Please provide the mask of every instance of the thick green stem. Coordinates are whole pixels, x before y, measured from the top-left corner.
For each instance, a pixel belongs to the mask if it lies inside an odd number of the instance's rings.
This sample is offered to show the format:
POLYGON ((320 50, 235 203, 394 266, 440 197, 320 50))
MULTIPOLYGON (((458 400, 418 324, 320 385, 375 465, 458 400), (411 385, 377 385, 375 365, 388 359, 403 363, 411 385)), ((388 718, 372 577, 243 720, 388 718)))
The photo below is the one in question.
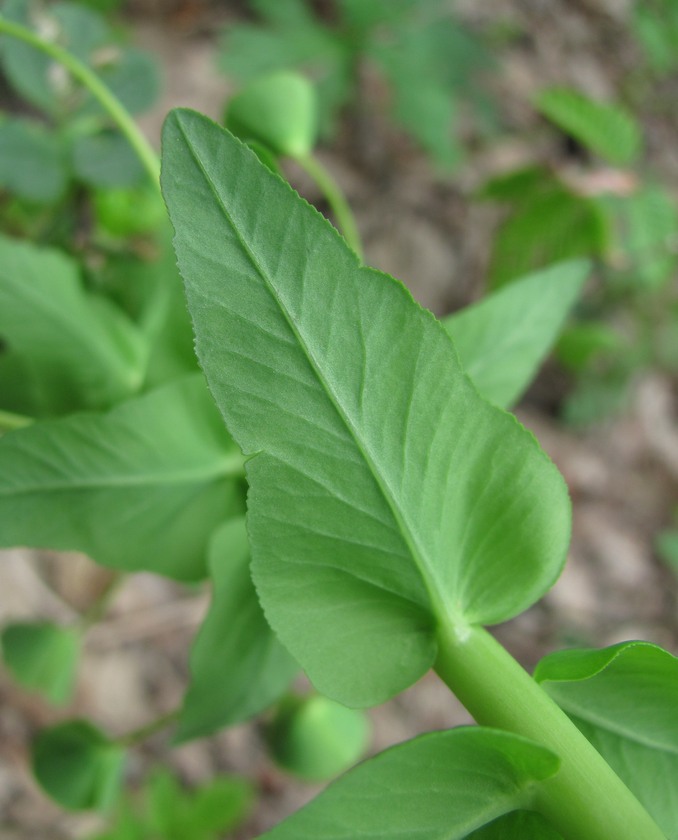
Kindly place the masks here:
POLYGON ((347 243, 362 260, 363 253, 362 244, 355 219, 351 209, 343 193, 336 182, 326 168, 312 154, 302 158, 295 158, 301 167, 308 173, 318 186, 329 205, 335 218, 338 228, 345 238, 347 243))
POLYGON ((448 626, 439 631, 439 654, 436 666, 437 672, 479 724, 502 729, 531 739, 551 750, 561 758, 561 768, 554 777, 540 784, 535 795, 534 809, 542 813, 567 840, 666 840, 665 836, 633 795, 594 748, 564 713, 497 641, 485 629, 473 627, 460 629, 448 626))
POLYGON ((155 152, 125 108, 93 71, 66 50, 57 44, 46 40, 24 26, 5 19, 0 14, 0 32, 23 41, 48 55, 64 67, 92 93, 120 129, 136 152, 154 183, 159 184, 159 160, 155 152))

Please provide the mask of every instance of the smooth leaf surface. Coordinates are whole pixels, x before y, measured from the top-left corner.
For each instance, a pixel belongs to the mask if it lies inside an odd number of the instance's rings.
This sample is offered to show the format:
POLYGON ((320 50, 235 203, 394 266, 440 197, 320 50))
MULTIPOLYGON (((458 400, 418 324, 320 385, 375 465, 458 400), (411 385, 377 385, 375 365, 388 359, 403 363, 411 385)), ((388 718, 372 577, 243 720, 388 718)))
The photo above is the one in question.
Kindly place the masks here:
POLYGON ((185 697, 175 740, 179 742, 208 735, 221 728, 244 720, 264 710, 282 695, 299 669, 298 665, 282 646, 269 626, 259 604, 249 570, 250 552, 243 518, 237 518, 220 527, 210 541, 208 565, 214 588, 210 610, 191 649, 190 661, 191 681, 185 697))
POLYGON ((611 163, 622 165, 631 163, 639 153, 642 141, 640 128, 634 118, 620 106, 593 100, 575 90, 563 88, 553 88, 541 92, 536 101, 536 107, 546 117, 585 146, 611 163))
POLYGON ((52 414, 75 409, 104 407, 133 393, 141 386, 148 351, 141 333, 128 317, 109 301, 86 291, 81 281, 77 264, 56 250, 40 248, 26 242, 0 237, 0 335, 26 366, 30 377, 25 387, 33 392, 41 413, 52 414))
POLYGON ((528 811, 515 811, 502 817, 468 836, 468 840, 565 840, 559 832, 552 828, 539 813, 528 811))
POLYGON ((257 79, 248 85, 229 101, 226 117, 226 126, 237 136, 246 141, 255 140, 272 150, 279 155, 302 159, 311 153, 316 142, 317 120, 315 94, 312 84, 302 75, 287 71, 283 71, 257 79))
POLYGON ((540 661, 534 676, 601 753, 650 813, 670 840, 678 839, 678 659, 660 648, 646 642, 627 642, 602 650, 574 650, 555 653, 540 661))
POLYGON ((78 632, 72 628, 62 627, 47 622, 33 623, 9 624, 3 628, 1 637, 4 662, 17 681, 27 689, 39 692, 55 705, 68 702, 72 693, 80 650, 80 637, 78 632))
POLYGON ((520 279, 445 319, 443 325, 454 341, 466 371, 482 395, 495 404, 506 407, 516 402, 533 377, 538 367, 552 346, 572 306, 580 293, 589 270, 589 263, 579 260, 559 264, 520 279))
POLYGON ((40 731, 33 745, 32 752, 33 773, 45 791, 63 807, 71 810, 106 809, 113 803, 118 792, 125 755, 124 750, 113 742, 109 741, 101 731, 85 720, 72 720, 40 731))
POLYGON ((436 656, 435 621, 492 623, 521 612, 550 586, 560 570, 569 538, 569 505, 563 479, 516 419, 481 399, 461 369, 452 341, 432 315, 417 305, 402 284, 374 270, 363 268, 333 228, 239 142, 201 115, 176 110, 165 126, 163 185, 176 233, 175 244, 196 331, 198 355, 229 428, 248 456, 248 521, 255 583, 269 621, 321 692, 349 705, 371 705, 394 695, 427 671, 436 656))
POLYGON ((266 740, 273 759, 284 769, 301 778, 311 781, 323 781, 333 778, 358 762, 365 755, 370 729, 366 714, 361 710, 351 709, 321 695, 312 694, 304 697, 289 696, 279 704, 274 717, 266 731, 266 740))
POLYGON ((553 775, 558 768, 558 759, 545 749, 524 739, 494 730, 469 727, 425 735, 390 749, 348 772, 308 805, 262 837, 269 840, 388 840, 399 837, 415 840, 461 840, 502 815, 517 809, 529 808, 537 783, 553 775))
POLYGON ((137 185, 144 176, 144 169, 136 154, 125 137, 117 131, 107 130, 96 133, 82 135, 76 138, 72 148, 72 163, 75 174, 90 187, 128 187, 137 185))
POLYGON ((6 119, 0 123, 0 187, 30 201, 41 203, 49 203, 57 201, 65 191, 68 177, 64 153, 59 135, 36 122, 23 119, 6 119))
POLYGON ((208 538, 219 523, 243 512, 242 457, 226 432, 201 376, 196 374, 123 404, 106 414, 78 415, 33 425, 0 437, 0 546, 23 545, 85 552, 101 564, 131 571, 148 570, 187 581, 204 577, 208 538))
POLYGON ((239 824, 251 809, 254 797, 252 786, 247 780, 229 776, 218 776, 196 790, 188 791, 183 788, 177 779, 166 770, 158 770, 148 782, 147 795, 148 830, 153 837, 157 836, 165 840, 214 840, 239 824))

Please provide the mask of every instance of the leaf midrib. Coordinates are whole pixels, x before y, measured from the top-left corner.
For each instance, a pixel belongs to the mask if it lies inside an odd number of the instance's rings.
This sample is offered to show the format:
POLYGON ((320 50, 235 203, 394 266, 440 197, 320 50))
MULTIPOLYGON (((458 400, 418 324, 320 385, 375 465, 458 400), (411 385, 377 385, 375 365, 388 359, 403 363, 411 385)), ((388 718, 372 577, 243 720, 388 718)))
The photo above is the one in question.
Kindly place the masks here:
POLYGON ((244 476, 242 457, 238 454, 225 456, 215 463, 210 461, 209 465, 174 470, 169 472, 159 472, 152 471, 135 474, 109 475, 80 478, 76 481, 56 481, 36 484, 32 486, 0 488, 0 497, 14 497, 37 493, 86 490, 110 490, 159 485, 206 484, 216 480, 231 477, 235 478, 244 476))
POLYGON ((365 460, 392 514, 411 556, 421 575, 432 604, 443 603, 434 585, 435 577, 415 535, 396 504, 395 496, 388 482, 377 467, 377 463, 366 444, 360 438, 358 431, 323 375, 321 367, 299 332, 290 314, 278 296, 272 283, 240 232, 188 137, 180 120, 176 120, 192 158, 203 176, 217 203, 251 264, 275 302, 309 362, 320 384, 365 460))

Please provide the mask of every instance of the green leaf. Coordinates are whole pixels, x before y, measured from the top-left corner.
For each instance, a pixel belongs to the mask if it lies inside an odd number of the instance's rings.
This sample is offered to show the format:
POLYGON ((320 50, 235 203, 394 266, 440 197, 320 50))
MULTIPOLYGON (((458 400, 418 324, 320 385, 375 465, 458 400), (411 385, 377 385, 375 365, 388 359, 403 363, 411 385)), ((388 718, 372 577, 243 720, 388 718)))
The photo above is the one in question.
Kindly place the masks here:
POLYGON ((210 610, 192 648, 190 659, 191 681, 185 697, 175 741, 179 742, 208 735, 220 728, 242 721, 264 710, 283 694, 299 667, 277 640, 263 615, 250 575, 250 552, 243 518, 237 518, 220 527, 210 541, 208 563, 214 589, 210 610))
POLYGON ((85 552, 101 564, 130 571, 147 570, 182 580, 196 580, 205 576, 205 556, 209 536, 220 522, 243 511, 242 458, 225 431, 201 376, 196 374, 122 404, 106 414, 76 415, 23 428, 0 437, 0 546, 24 545, 85 552))
MULTIPOLYGON (((95 62, 93 68, 106 86, 121 103, 126 110, 132 114, 140 113, 151 108, 159 96, 161 87, 159 71, 156 62, 152 56, 138 49, 111 44, 107 52, 107 60, 103 63, 95 62)), ((87 97, 77 112, 78 117, 89 116, 107 116, 101 104, 91 93, 87 97)))
POLYGON ((527 273, 559 261, 573 258, 599 256, 605 253, 609 236, 609 220, 595 202, 571 193, 561 184, 552 178, 534 183, 534 187, 525 193, 513 212, 500 228, 494 243, 489 275, 491 287, 499 287, 527 273))
MULTIPOLYGON (((94 12, 76 3, 60 2, 47 5, 29 0, 6 0, 1 11, 7 19, 44 32, 49 32, 51 38, 87 64, 93 51, 107 43, 110 37, 110 31, 104 19, 94 12)), ((29 102, 49 114, 56 114, 70 107, 79 96, 73 92, 80 90, 73 81, 51 58, 32 46, 16 39, 4 37, 2 41, 2 61, 5 74, 16 91, 29 102)))
POLYGON ((369 735, 369 724, 364 712, 346 707, 321 695, 314 694, 306 697, 289 696, 279 704, 275 716, 267 728, 266 737, 273 758, 282 768, 301 778, 311 781, 324 781, 340 774, 358 762, 365 752, 369 735))
POLYGON ((515 403, 531 381, 539 365, 549 351, 571 308, 581 291, 590 268, 587 262, 579 260, 559 264, 521 279, 445 319, 443 325, 453 339, 467 373, 483 396, 494 403, 505 407, 515 403))
MULTIPOLYGON (((462 153, 459 141, 454 136, 454 121, 459 110, 458 99, 472 97, 476 89, 475 76, 492 64, 492 56, 477 39, 467 32, 446 12, 435 8, 441 3, 405 4, 412 13, 400 20, 391 16, 388 22, 389 38, 372 34, 367 50, 385 73, 392 92, 394 117, 441 168, 448 170, 459 164, 462 153), (422 5, 429 7, 429 16, 422 14, 422 5)), ((400 16, 406 9, 395 10, 400 16)))
POLYGON ((45 791, 63 807, 71 810, 108 809, 114 802, 120 786, 125 754, 123 749, 108 739, 100 730, 83 720, 75 720, 65 722, 41 731, 33 744, 32 753, 33 773, 45 791))
POLYGON ((597 102, 574 90, 563 88, 552 88, 541 92, 534 105, 540 112, 565 132, 610 163, 620 165, 630 164, 636 159, 640 152, 642 142, 641 129, 633 116, 620 106, 609 103, 597 102))
POLYGON ((88 185, 95 187, 132 187, 138 185, 144 174, 144 169, 128 140, 118 132, 111 129, 93 134, 82 135, 75 140, 72 149, 72 162, 75 175, 88 185))
POLYGON ((18 118, 7 119, 0 123, 0 187, 14 193, 24 199, 41 203, 51 203, 57 201, 65 191, 68 178, 61 141, 56 133, 47 129, 35 121, 18 118))
POLYGON ((616 202, 615 207, 618 225, 616 246, 625 262, 624 271, 632 287, 659 288, 673 277, 677 261, 673 243, 678 233, 678 212, 675 201, 667 191, 655 186, 646 186, 634 194, 616 202))
POLYGON ((601 650, 573 650, 554 653, 540 662, 534 677, 561 707, 603 756, 651 814, 670 840, 678 839, 678 659, 660 648, 646 642, 626 642, 601 650))
POLYGON ((281 71, 258 79, 248 85, 229 101, 226 117, 226 126, 237 136, 246 141, 254 140, 259 142, 281 156, 304 158, 312 152, 316 141, 317 108, 313 86, 304 76, 293 72, 281 71))
POLYGON ((581 371, 586 369, 595 358, 603 354, 617 352, 623 348, 624 340, 618 332, 604 323, 590 321, 573 324, 565 330, 558 341, 555 352, 558 359, 564 366, 573 371, 581 371))
POLYGON ((561 834, 551 827, 541 815, 535 812, 525 811, 515 811, 510 814, 504 816, 482 828, 468 835, 468 840, 564 840, 561 834))
POLYGON ((39 248, 31 244, 0 237, 0 336, 7 341, 13 353, 20 357, 30 372, 27 388, 32 389, 43 413, 58 413, 80 407, 94 408, 106 406, 131 394, 139 388, 143 379, 147 348, 136 326, 108 300, 85 291, 80 279, 77 263, 55 250, 39 248))
POLYGON ((261 837, 267 840, 368 840, 391 840, 396 836, 423 840, 460 840, 505 813, 530 807, 538 783, 557 772, 558 759, 545 749, 524 739, 494 730, 470 727, 424 735, 388 750, 348 772, 308 805, 261 837))
POLYGON ((251 809, 254 797, 252 786, 248 781, 236 777, 219 776, 193 791, 187 792, 167 770, 162 769, 155 772, 148 782, 147 793, 147 808, 149 828, 153 836, 159 836, 167 840, 213 840, 239 825, 251 809))
POLYGON ((657 536, 656 543, 656 550, 662 560, 678 571, 678 529, 668 529, 663 531, 657 536))
POLYGON ((375 270, 364 268, 334 229, 238 141, 197 113, 176 110, 167 120, 164 136, 164 191, 176 233, 175 244, 196 331, 198 355, 228 426, 248 456, 247 473, 250 482, 248 524, 252 547, 254 580, 270 624, 321 692, 347 705, 370 705, 386 700, 419 678, 436 660, 436 623, 493 623, 519 613, 543 594, 559 573, 569 540, 569 507, 566 488, 557 470, 514 418, 481 399, 463 373, 448 335, 434 317, 416 304, 402 284, 375 270))
POLYGON ((1 638, 5 664, 20 684, 43 695, 53 704, 62 704, 68 701, 72 694, 80 651, 80 636, 76 630, 44 622, 40 623, 18 623, 5 626, 1 638))

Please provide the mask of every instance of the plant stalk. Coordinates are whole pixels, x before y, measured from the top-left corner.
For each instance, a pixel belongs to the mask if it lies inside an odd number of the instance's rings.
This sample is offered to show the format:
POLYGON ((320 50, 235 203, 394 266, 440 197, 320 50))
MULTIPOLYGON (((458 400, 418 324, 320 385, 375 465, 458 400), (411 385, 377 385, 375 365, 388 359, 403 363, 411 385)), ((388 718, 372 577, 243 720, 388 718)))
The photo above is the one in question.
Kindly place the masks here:
POLYGON ((181 709, 176 709, 163 715, 147 724, 124 735, 115 738, 114 742, 120 746, 126 748, 131 748, 141 743, 157 733, 173 724, 178 719, 181 709))
POLYGON ((320 162, 317 158, 310 154, 304 157, 294 158, 297 162, 315 182, 330 206, 339 230, 343 235, 347 243, 362 261, 363 250, 359 231, 352 211, 343 193, 337 183, 329 172, 320 162))
POLYGON ((0 14, 0 34, 5 34, 18 39, 45 53, 67 69, 71 74, 89 90, 120 129, 136 152, 152 180, 159 188, 159 174, 160 168, 158 156, 138 127, 127 110, 90 68, 59 45, 44 39, 26 27, 6 19, 0 14))
POLYGON ((664 834, 634 796, 590 743, 557 705, 499 643, 484 628, 474 627, 459 629, 449 625, 439 630, 439 653, 435 668, 438 674, 472 715, 478 724, 494 727, 526 737, 549 749, 561 758, 562 764, 557 774, 536 787, 533 809, 544 815, 567 840, 667 840, 664 834))

